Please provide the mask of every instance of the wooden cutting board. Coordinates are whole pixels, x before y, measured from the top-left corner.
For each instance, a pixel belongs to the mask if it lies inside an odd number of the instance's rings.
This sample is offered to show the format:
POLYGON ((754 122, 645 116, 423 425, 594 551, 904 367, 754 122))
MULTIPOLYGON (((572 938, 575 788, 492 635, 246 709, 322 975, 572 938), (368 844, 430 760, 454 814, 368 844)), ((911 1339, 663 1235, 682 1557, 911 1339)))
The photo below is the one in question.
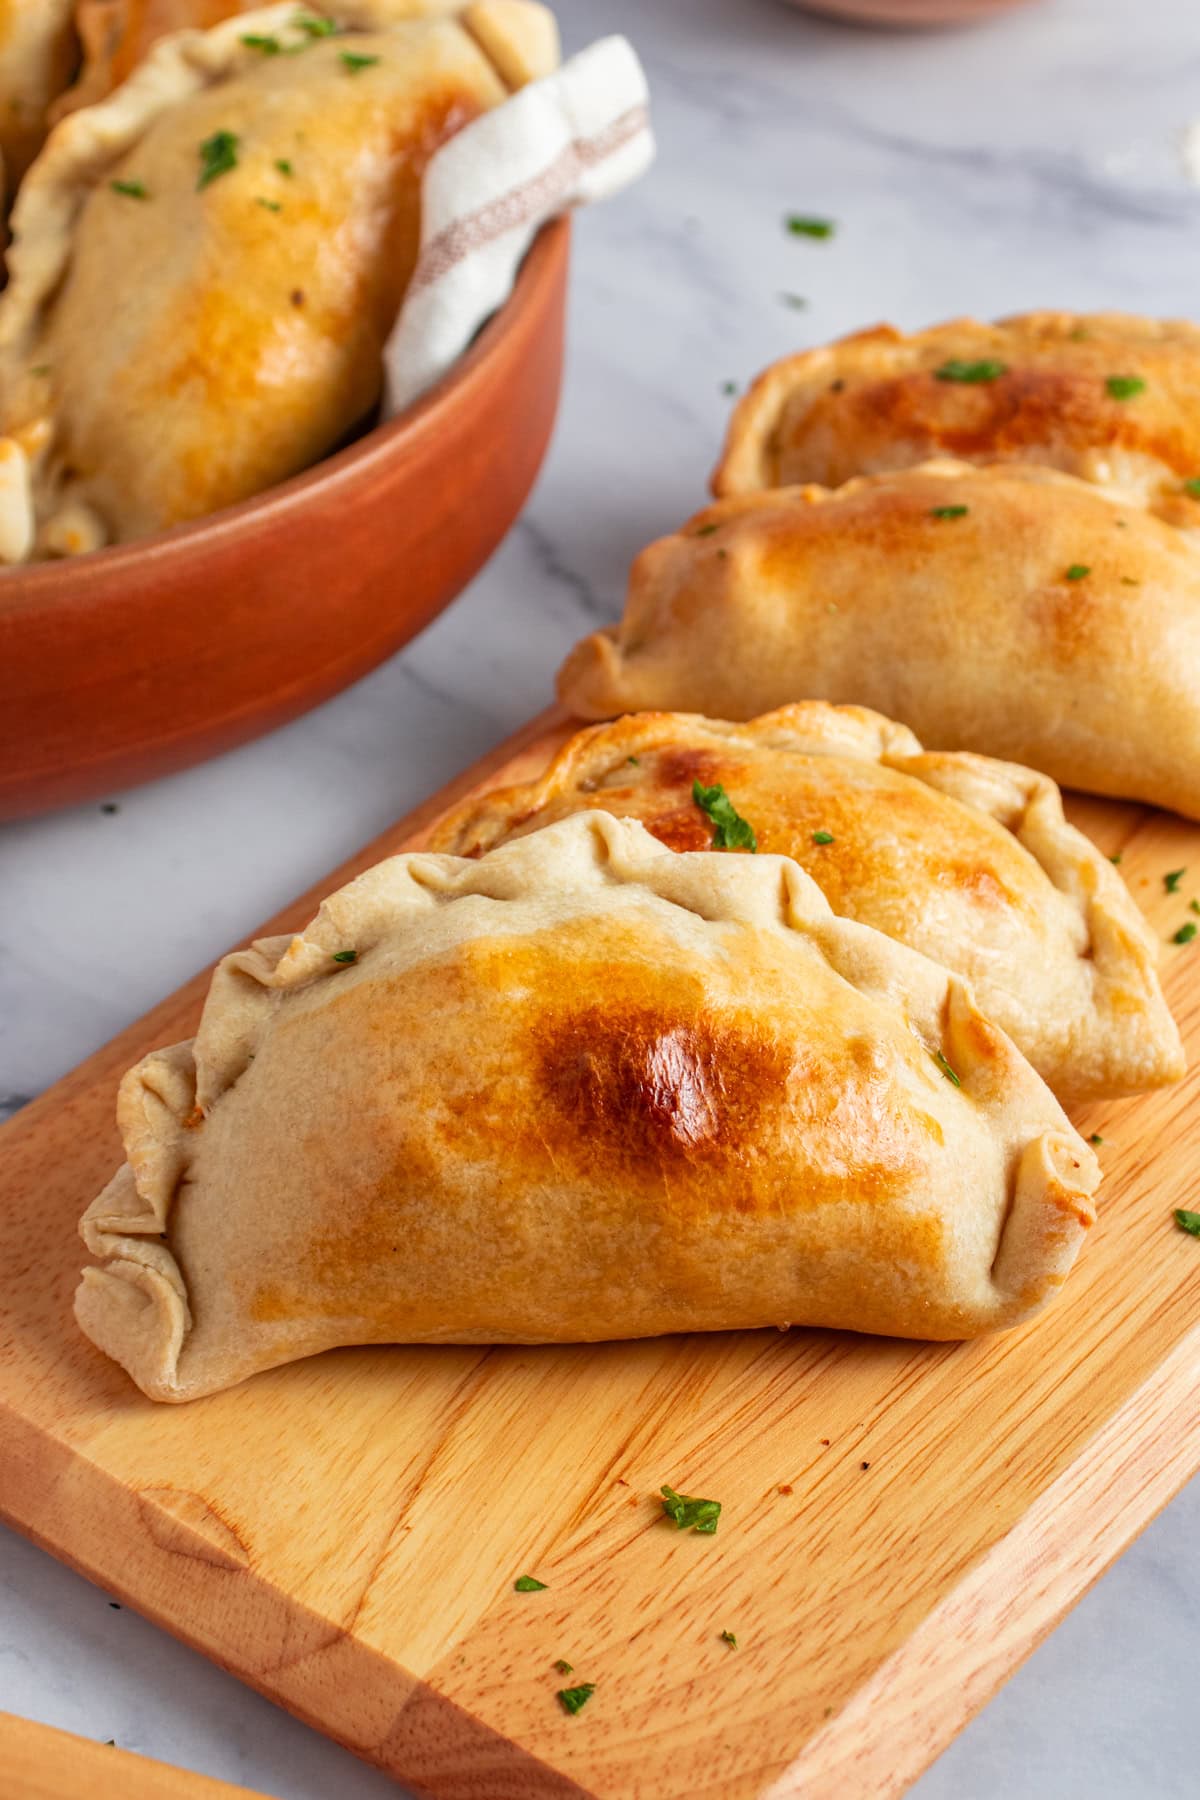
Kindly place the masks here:
POLYGON ((268 1800, 265 1796, 125 1751, 8 1714, 0 1713, 0 1767, 3 1771, 5 1800, 79 1800, 79 1796, 113 1796, 123 1800, 268 1800))
MULTIPOLYGON (((69 1310, 82 1256, 75 1222, 120 1158, 112 1113, 117 1076, 148 1048, 192 1031, 207 978, 201 975, 16 1117, 0 1134, 0 1511, 24 1533, 290 1710, 439 1800, 604 1796, 608 1800, 849 1800, 899 1794, 1200 1464, 1200 1245, 1174 1226, 1172 1208, 1200 1204, 1200 1140, 1187 1128, 1197 1081, 1144 1100, 1088 1109, 1076 1122, 1104 1136, 1102 1217, 1061 1300, 1034 1325, 987 1342, 932 1346, 797 1329, 573 1348, 347 1350, 292 1366, 188 1407, 155 1407, 77 1333, 69 1310), (679 1534, 660 1514, 662 1483, 724 1502, 718 1535, 679 1534), (597 1692, 577 1717, 563 1711, 555 1690, 590 1680, 597 1692), (513 1592, 523 1572, 547 1583, 544 1593, 513 1592)), ((1071 815, 1112 853, 1165 940, 1200 887, 1200 828, 1146 810, 1077 800, 1071 815), (1168 897, 1163 872, 1189 864, 1194 878, 1168 897)), ((420 843, 439 810, 471 789, 533 774, 565 731, 547 714, 264 928, 300 926, 322 895, 379 856, 420 843)), ((1200 945, 1164 950, 1169 997, 1200 1062, 1200 945)))

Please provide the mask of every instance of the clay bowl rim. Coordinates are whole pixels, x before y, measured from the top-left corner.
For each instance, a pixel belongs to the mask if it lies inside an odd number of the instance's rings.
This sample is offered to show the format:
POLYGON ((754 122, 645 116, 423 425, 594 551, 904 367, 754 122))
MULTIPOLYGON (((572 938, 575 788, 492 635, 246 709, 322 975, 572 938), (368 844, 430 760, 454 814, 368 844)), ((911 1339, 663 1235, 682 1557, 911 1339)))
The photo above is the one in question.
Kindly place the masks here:
POLYGON ((147 564, 159 563, 165 580, 173 563, 205 554, 210 545, 244 537, 248 542, 264 528, 278 528, 306 507, 315 490, 349 489, 401 453, 417 449, 437 433, 443 416, 467 401, 495 353, 517 327, 541 286, 551 279, 568 250, 570 222, 564 215, 542 225, 519 267, 512 291, 449 371, 398 416, 372 428, 364 436, 289 479, 226 508, 126 544, 111 545, 85 554, 0 569, 0 623, 30 609, 70 611, 93 598, 107 610, 115 601, 109 589, 135 561, 143 574, 147 564))

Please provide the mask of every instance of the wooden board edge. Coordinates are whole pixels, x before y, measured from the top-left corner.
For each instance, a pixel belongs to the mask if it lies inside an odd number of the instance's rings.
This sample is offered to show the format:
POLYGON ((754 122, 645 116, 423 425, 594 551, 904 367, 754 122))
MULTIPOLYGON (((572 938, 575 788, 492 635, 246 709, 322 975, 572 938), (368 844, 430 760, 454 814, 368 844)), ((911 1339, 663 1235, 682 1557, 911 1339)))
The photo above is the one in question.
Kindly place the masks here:
POLYGON ((953 1589, 805 1747, 801 1755, 762 1795, 761 1800, 842 1800, 852 1795, 892 1800, 907 1790, 1130 1544, 1200 1468, 1200 1328, 1198 1324, 1085 1445, 1081 1453, 1042 1493, 1014 1527, 959 1580, 953 1589))
POLYGON ((353 1634, 350 1626, 304 1607, 247 1564, 225 1565, 201 1532, 190 1543, 177 1515, 125 1486, 86 1455, 33 1425, 0 1401, 0 1521, 190 1648, 339 1745, 418 1792, 435 1793, 439 1800, 599 1800, 596 1796, 353 1634), (267 1648, 256 1667, 231 1661, 220 1632, 228 1592, 247 1618, 246 1641, 267 1648), (177 1623, 170 1607, 187 1614, 188 1629, 177 1623))
POLYGON ((0 1712, 0 1763, 9 1800, 77 1800, 80 1795, 120 1794, 122 1800, 269 1800, 261 1791, 234 1785, 16 1715, 0 1712))

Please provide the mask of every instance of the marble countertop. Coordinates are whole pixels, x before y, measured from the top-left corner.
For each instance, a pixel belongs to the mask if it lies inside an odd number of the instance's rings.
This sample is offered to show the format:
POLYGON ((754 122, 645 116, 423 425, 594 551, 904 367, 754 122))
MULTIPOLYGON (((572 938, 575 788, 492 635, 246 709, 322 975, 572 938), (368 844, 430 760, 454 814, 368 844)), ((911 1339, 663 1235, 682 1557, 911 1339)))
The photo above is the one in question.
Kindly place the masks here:
MULTIPOLYGON (((1050 0, 971 32, 908 38, 821 24, 771 0, 560 0, 567 47, 614 28, 635 40, 651 77, 661 157, 640 187, 578 221, 566 387, 556 441, 528 510, 486 571, 430 631, 368 679, 297 724, 206 766, 94 806, 0 830, 0 1113, 12 1111, 547 702, 556 664, 581 632, 618 613, 627 563, 638 547, 700 505, 729 404, 723 391, 780 353, 886 317, 913 327, 964 311, 986 316, 1045 304, 1193 313, 1200 288, 1200 191, 1185 178, 1178 136, 1200 109, 1200 13, 1190 0, 1050 0), (780 221, 789 209, 837 219, 831 242, 789 238, 780 221)), ((1192 1693, 1200 1642, 1200 1484, 1193 1485, 1146 1533, 912 1790, 922 1800, 1183 1800, 1199 1791, 1200 1713, 1192 1693)), ((395 1787, 16 1537, 0 1533, 0 1707, 297 1800, 368 1800, 395 1787)))

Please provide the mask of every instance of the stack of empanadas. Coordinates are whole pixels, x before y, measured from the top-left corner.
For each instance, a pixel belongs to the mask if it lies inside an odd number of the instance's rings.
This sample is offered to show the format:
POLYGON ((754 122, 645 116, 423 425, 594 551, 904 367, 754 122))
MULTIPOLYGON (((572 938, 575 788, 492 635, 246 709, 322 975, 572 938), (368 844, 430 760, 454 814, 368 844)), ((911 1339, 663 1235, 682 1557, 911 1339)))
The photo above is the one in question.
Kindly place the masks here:
POLYGON ((75 0, 0 0, 0 212, 38 151, 46 133, 50 106, 71 81, 79 54, 74 25, 75 0))
POLYGON ((1157 979, 1155 942, 1114 866, 1066 821, 1053 779, 1200 813, 1200 511, 1184 480, 1193 435, 1187 384, 1200 333, 1046 315, 994 329, 956 325, 911 341, 876 333, 780 366, 742 405, 717 482, 726 497, 636 559, 622 626, 584 641, 567 661, 559 690, 577 715, 617 720, 576 733, 537 780, 469 800, 434 829, 433 853, 392 858, 333 896, 305 932, 229 956, 217 971, 197 1039, 149 1057, 125 1079, 118 1108, 128 1161, 82 1222, 101 1267, 87 1270, 75 1302, 82 1328, 155 1398, 182 1400, 331 1345, 365 1342, 544 1342, 800 1323, 930 1338, 964 1337, 1024 1319, 1060 1286, 1091 1218, 1097 1166, 1059 1104, 1151 1089, 1183 1073, 1182 1047, 1157 979))
POLYGON ((382 383, 381 352, 417 257, 422 170, 440 143, 527 79, 549 72, 558 50, 552 15, 531 0, 483 0, 461 6, 397 4, 397 0, 334 0, 318 17, 286 3, 228 19, 205 33, 186 32, 160 40, 112 97, 63 118, 22 185, 14 214, 9 286, 0 299, 0 483, 0 561, 73 552, 137 538, 248 497, 314 463, 372 412, 382 383))

